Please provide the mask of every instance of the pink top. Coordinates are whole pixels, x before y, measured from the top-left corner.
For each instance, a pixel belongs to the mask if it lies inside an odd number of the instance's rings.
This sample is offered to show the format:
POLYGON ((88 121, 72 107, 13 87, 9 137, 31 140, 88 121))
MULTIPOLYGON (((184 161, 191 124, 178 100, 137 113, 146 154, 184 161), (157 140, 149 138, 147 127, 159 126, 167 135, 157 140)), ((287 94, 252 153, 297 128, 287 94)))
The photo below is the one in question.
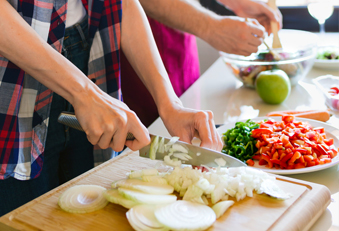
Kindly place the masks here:
MULTIPOLYGON (((153 34, 165 67, 169 75, 173 87, 177 95, 180 96, 200 77, 198 53, 195 36, 170 28, 148 17, 152 30, 153 34)), ((133 111, 135 111, 145 126, 148 126, 159 116, 154 101, 126 59, 122 54, 121 65, 121 73, 123 100, 133 111)))

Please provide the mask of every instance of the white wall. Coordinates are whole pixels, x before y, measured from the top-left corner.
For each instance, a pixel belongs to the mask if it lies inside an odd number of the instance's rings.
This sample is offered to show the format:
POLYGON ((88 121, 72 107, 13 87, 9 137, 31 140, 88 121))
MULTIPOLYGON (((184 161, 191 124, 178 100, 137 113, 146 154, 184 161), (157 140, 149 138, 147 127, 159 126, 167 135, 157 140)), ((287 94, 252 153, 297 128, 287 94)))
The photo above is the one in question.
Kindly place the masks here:
POLYGON ((199 55, 200 69, 200 74, 202 75, 219 57, 219 55, 218 51, 204 41, 199 38, 196 37, 197 41, 198 51, 199 55))

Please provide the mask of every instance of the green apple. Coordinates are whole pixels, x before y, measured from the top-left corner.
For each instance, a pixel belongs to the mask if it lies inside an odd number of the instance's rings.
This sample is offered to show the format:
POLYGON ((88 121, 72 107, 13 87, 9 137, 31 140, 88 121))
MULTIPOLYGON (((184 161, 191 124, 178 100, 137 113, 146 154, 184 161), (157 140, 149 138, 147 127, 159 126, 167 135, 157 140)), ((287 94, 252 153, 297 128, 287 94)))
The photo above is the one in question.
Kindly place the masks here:
POLYGON ((289 95, 291 90, 291 86, 290 81, 287 74, 284 71, 280 70, 269 70, 261 72, 260 72, 257 77, 255 82, 255 86, 256 90, 263 101, 269 104, 279 104, 283 102, 288 96, 289 95))

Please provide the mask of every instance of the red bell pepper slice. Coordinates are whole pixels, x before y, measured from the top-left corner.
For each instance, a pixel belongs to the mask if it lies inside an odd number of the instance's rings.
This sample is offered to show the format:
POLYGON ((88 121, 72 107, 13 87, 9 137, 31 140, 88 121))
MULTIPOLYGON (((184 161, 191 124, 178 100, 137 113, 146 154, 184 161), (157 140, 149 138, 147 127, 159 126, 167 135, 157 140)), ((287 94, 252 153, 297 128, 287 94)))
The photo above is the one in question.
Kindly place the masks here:
POLYGON ((313 131, 315 131, 319 133, 320 133, 320 134, 325 132, 323 127, 316 127, 318 128, 313 128, 313 131))
POLYGON ((249 159, 245 162, 250 166, 254 166, 254 161, 251 159, 249 159))
POLYGON ((324 149, 322 145, 318 144, 317 143, 316 150, 318 150, 320 155, 327 155, 327 153, 325 149, 324 149))
POLYGON ((294 121, 295 117, 291 115, 283 115, 282 117, 282 121, 284 121, 286 123, 292 123, 294 121))
POLYGON ((324 139, 324 143, 329 146, 330 146, 334 144, 334 142, 333 138, 328 138, 330 139, 324 139))
POLYGON ((267 128, 257 128, 259 129, 255 129, 252 131, 252 135, 251 136, 255 138, 261 138, 259 137, 263 134, 268 134, 268 135, 273 133, 273 131, 267 128))

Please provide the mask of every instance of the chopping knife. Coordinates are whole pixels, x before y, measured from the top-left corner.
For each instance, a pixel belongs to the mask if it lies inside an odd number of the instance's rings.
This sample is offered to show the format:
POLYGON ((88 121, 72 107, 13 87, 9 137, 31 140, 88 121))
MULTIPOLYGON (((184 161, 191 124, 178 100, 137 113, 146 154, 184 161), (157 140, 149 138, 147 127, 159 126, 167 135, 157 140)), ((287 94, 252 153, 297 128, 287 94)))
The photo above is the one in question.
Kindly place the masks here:
MULTIPOLYGON (((185 164, 189 164, 195 166, 199 166, 204 165, 210 167, 217 167, 216 159, 221 158, 225 160, 227 167, 234 167, 247 166, 246 164, 239 160, 231 156, 210 149, 204 148, 186 143, 181 141, 176 141, 175 144, 179 144, 184 147, 188 151, 188 155, 189 155, 193 158, 186 161, 185 160, 185 164)), ((66 112, 62 112, 58 118, 58 122, 78 130, 84 131, 81 126, 74 113, 66 112)), ((150 147, 152 142, 150 144, 144 147, 139 150, 139 156, 149 158, 150 147)), ((162 153, 156 152, 156 160, 164 160, 164 156, 168 154, 167 152, 162 153)), ((131 140, 135 139, 132 133, 128 133, 126 139, 127 140, 131 140)), ((166 145, 170 140, 170 139, 164 137, 164 144, 166 145)), ((154 138, 155 140, 156 135, 149 134, 153 142, 154 138)))

